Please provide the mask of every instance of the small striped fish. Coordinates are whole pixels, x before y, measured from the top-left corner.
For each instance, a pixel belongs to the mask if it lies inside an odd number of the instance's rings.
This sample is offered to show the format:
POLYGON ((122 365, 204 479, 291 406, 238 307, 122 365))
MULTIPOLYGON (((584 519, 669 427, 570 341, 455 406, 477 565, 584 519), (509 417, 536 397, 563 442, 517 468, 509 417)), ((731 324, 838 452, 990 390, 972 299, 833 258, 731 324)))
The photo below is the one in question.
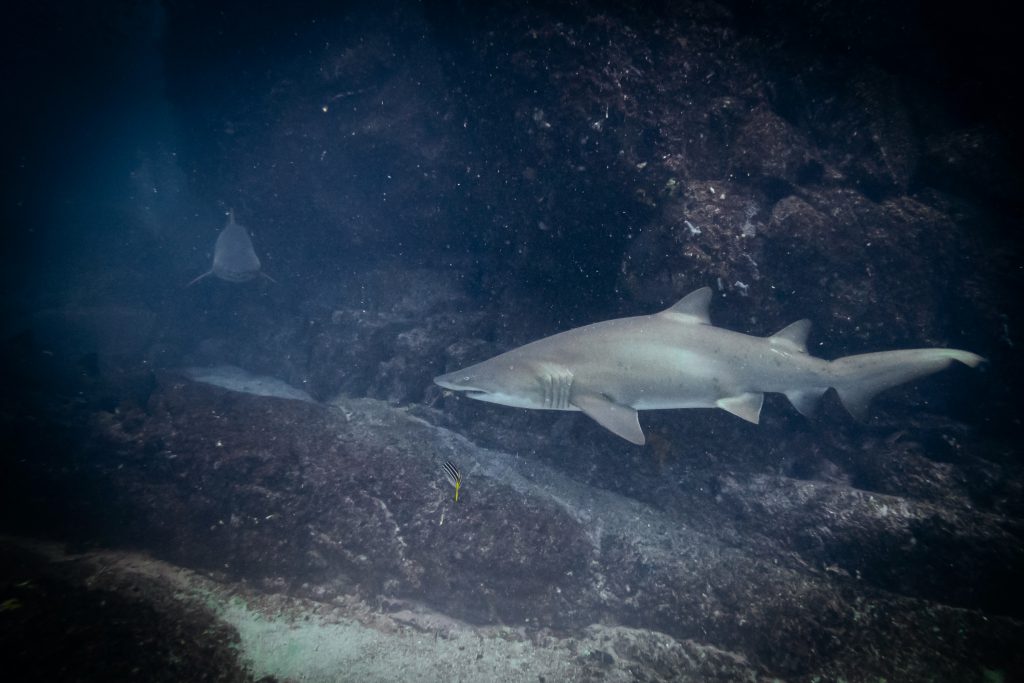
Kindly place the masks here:
POLYGON ((454 501, 458 502, 462 479, 459 469, 450 461, 446 461, 443 466, 444 472, 446 477, 450 483, 455 489, 454 501))

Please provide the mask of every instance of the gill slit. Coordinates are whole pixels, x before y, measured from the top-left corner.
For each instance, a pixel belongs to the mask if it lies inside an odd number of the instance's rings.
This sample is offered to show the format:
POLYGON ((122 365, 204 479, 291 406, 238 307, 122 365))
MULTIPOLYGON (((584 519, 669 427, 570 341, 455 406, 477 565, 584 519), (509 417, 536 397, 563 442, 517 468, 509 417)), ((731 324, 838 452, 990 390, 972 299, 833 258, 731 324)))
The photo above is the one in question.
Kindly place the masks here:
POLYGON ((572 373, 564 369, 556 372, 545 373, 542 379, 543 402, 544 408, 558 410, 568 410, 570 400, 573 377, 572 373))

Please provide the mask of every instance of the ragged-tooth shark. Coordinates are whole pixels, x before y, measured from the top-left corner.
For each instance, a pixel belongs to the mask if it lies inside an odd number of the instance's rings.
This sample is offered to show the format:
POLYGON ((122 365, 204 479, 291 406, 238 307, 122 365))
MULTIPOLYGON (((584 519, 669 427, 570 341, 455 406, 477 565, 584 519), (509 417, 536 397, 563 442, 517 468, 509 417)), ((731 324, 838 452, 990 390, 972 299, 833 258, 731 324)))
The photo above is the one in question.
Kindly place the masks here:
POLYGON ((248 234, 244 227, 236 222, 233 209, 230 209, 228 222, 216 240, 212 268, 189 283, 187 288, 211 275, 226 281, 236 283, 249 281, 261 275, 272 282, 276 282, 273 278, 261 271, 261 264, 248 234))
POLYGON ((638 410, 718 407, 755 424, 759 422, 764 392, 783 392, 799 412, 810 417, 823 393, 835 387, 845 408, 856 417, 863 418, 875 393, 945 368, 954 360, 975 368, 984 358, 963 350, 932 348, 901 350, 854 355, 828 361, 809 355, 805 346, 811 322, 801 319, 769 337, 756 337, 712 326, 708 315, 712 291, 707 286, 690 294, 668 309, 653 315, 615 319, 576 328, 535 341, 461 370, 434 378, 436 384, 474 399, 522 408, 583 412, 604 427, 634 444, 643 445, 646 439, 638 421, 638 410))

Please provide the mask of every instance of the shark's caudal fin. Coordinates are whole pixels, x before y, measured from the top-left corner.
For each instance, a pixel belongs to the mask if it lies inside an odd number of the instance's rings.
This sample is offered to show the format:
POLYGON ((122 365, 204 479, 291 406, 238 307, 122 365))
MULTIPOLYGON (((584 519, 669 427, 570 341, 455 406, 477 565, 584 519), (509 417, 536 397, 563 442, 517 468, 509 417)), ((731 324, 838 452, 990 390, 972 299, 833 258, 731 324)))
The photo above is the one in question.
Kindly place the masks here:
POLYGON ((833 383, 845 408, 856 418, 864 420, 871 400, 877 393, 914 379, 934 373, 947 367, 955 360, 974 368, 986 360, 977 354, 955 349, 927 348, 862 354, 844 357, 831 362, 829 368, 833 376, 833 383))

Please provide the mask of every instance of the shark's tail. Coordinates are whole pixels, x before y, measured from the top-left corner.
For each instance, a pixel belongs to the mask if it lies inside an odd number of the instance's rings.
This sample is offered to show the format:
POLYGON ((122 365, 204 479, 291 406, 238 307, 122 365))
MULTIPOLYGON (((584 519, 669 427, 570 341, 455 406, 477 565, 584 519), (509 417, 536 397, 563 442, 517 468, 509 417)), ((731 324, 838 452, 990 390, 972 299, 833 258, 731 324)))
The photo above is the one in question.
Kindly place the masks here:
POLYGON ((836 389, 845 408, 856 418, 864 419, 871 400, 877 393, 906 382, 934 373, 947 367, 955 360, 974 368, 986 360, 979 355, 961 350, 937 348, 926 348, 861 354, 840 358, 829 363, 829 371, 833 378, 832 385, 836 389))

